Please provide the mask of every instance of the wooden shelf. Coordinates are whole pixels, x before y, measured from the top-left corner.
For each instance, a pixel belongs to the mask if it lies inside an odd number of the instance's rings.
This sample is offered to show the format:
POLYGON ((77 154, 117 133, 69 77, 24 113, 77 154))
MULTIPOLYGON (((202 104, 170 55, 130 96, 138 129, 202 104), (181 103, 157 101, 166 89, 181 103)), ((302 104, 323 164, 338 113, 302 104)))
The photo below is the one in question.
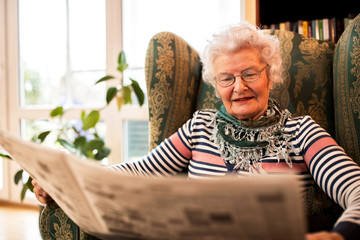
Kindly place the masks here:
POLYGON ((257 25, 263 25, 278 24, 287 21, 294 22, 298 20, 312 20, 317 19, 338 17, 343 18, 348 17, 348 14, 358 15, 360 12, 360 1, 347 0, 343 0, 339 3, 335 5, 331 4, 327 1, 315 1, 305 0, 293 2, 292 1, 278 0, 268 1, 270 0, 258 0, 258 9, 259 15, 257 25))
POLYGON ((276 0, 272 1, 264 0, 257 0, 257 10, 258 14, 257 19, 257 25, 266 29, 282 29, 296 32, 322 40, 333 41, 335 44, 350 21, 360 13, 360 1, 353 2, 348 0, 342 0, 341 4, 331 5, 324 1, 305 0, 294 2, 296 3, 283 0, 276 0))

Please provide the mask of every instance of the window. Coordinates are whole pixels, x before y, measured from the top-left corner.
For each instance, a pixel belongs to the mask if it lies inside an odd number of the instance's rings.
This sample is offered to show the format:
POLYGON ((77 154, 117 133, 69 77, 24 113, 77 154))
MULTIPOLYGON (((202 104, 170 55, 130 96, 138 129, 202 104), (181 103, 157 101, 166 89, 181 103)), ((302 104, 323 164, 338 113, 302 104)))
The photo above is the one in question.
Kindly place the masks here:
POLYGON ((149 140, 148 121, 138 121, 124 120, 124 140, 124 153, 124 157, 125 161, 135 160, 139 159, 148 153, 149 149, 149 140))
MULTIPOLYGON (((81 109, 103 108, 107 86, 113 85, 111 82, 94 86, 95 81, 106 73, 116 75, 117 57, 121 49, 125 50, 130 69, 126 71, 125 79, 132 77, 138 81, 145 90, 144 67, 146 48, 151 37, 161 31, 172 31, 185 39, 200 52, 211 34, 220 26, 239 21, 242 0, 183 0, 179 1, 157 0, 44 0, 0 0, 0 52, 5 53, 0 56, 0 128, 29 139, 34 133, 47 126, 50 110, 59 105, 71 108, 64 117, 69 121, 79 118, 81 109)), ((103 133, 112 152, 108 160, 110 164, 137 158, 147 153, 148 145, 147 108, 134 105, 124 107, 118 113, 115 104, 101 111, 103 133)), ((13 183, 13 176, 19 167, 16 163, 0 159, 0 198, 19 202, 20 188, 13 183)))
POLYGON ((100 107, 104 105, 105 90, 104 85, 94 86, 95 81, 105 74, 106 65, 105 4, 104 0, 63 0, 59 1, 35 0, 19 0, 19 20, 18 24, 19 38, 19 66, 20 98, 22 106, 36 108, 63 105, 70 107, 100 107), (86 8, 82 7, 86 4, 86 8))
MULTIPOLYGON (((41 130, 48 130, 55 125, 48 121, 50 110, 60 105, 70 109, 64 116, 65 121, 72 121, 79 118, 82 109, 102 108, 105 104, 106 84, 93 85, 97 80, 106 74, 107 66, 107 50, 119 49, 119 46, 107 46, 107 35, 106 14, 107 4, 106 0, 20 0, 16 1, 0 0, 4 11, 4 23, 0 29, 5 37, 0 39, 2 49, 6 49, 6 72, 0 76, 0 81, 7 87, 4 98, 0 99, 1 115, 6 115, 5 119, 0 117, 0 127, 16 134, 21 134, 25 139, 29 139, 41 130)), ((4 188, 10 186, 6 194, 0 196, 17 202, 20 198, 20 186, 14 186, 13 177, 19 166, 14 162, 7 164, 4 160, 1 174, 4 188)), ((100 132, 105 137, 106 128, 102 122, 100 132)), ((110 114, 104 113, 102 117, 104 121, 110 118, 110 114)), ((121 22, 110 25, 109 31, 112 26, 117 29, 121 22)))

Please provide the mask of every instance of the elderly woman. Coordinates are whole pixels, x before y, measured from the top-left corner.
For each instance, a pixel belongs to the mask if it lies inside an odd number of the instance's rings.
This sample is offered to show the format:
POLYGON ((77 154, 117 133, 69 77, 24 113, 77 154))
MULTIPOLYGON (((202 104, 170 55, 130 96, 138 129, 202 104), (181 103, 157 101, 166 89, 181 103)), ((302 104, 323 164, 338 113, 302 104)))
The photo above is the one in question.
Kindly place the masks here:
MULTIPOLYGON (((188 177, 195 179, 224 176, 228 174, 248 175, 287 172, 294 172, 302 175, 307 184, 315 180, 327 194, 345 209, 332 231, 307 234, 306 239, 359 239, 360 233, 360 169, 324 130, 308 116, 294 117, 286 110, 280 110, 275 101, 269 98, 269 93, 274 84, 281 83, 283 71, 279 46, 276 38, 258 31, 254 26, 244 23, 227 29, 219 34, 215 34, 205 50, 202 59, 204 65, 203 80, 214 86, 224 105, 218 110, 199 110, 175 133, 142 159, 112 166, 116 170, 137 175, 174 175, 188 168, 188 177)), ((46 203, 52 199, 34 181, 36 194, 39 201, 46 203)))

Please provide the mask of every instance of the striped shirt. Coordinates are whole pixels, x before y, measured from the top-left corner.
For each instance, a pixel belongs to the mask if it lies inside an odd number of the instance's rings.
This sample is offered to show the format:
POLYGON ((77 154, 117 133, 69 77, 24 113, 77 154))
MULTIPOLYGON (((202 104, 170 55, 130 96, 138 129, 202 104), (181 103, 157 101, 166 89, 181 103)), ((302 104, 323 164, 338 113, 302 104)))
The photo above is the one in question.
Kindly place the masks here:
MULTIPOLYGON (((288 149, 292 164, 291 168, 284 159, 278 160, 276 156, 263 156, 261 160, 262 169, 269 173, 293 172, 302 175, 306 186, 312 185, 313 180, 336 202, 345 210, 339 219, 334 229, 344 235, 348 234, 348 227, 356 230, 355 232, 360 233, 360 168, 354 161, 347 156, 342 148, 338 146, 334 139, 309 116, 286 119, 284 130, 294 136, 291 140, 292 149, 288 149)), ((188 168, 188 177, 194 179, 221 177, 233 171, 224 161, 221 157, 217 147, 211 137, 214 127, 213 120, 216 110, 200 110, 175 133, 148 154, 141 159, 111 166, 118 170, 135 175, 147 176, 151 175, 160 176, 172 176, 184 171, 188 168)), ((248 170, 238 169, 235 174, 248 175, 248 170)))

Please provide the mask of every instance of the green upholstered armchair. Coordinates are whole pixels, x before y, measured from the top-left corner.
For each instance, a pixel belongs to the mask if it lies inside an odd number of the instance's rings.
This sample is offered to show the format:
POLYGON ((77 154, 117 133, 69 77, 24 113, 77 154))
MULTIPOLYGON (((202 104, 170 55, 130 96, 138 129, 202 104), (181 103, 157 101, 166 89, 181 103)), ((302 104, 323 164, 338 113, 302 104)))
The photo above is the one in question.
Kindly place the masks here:
MULTIPOLYGON (((288 109, 294 114, 302 115, 308 114, 331 134, 352 158, 359 164, 360 160, 360 40, 360 14, 345 30, 337 45, 307 37, 291 32, 275 30, 266 32, 279 38, 285 71, 285 80, 283 84, 271 92, 272 97, 278 100, 281 106, 288 109)), ((188 119, 192 117, 193 112, 197 109, 212 108, 218 108, 221 103, 215 96, 213 89, 201 81, 201 65, 198 54, 191 46, 178 36, 168 32, 163 32, 154 36, 148 46, 145 68, 149 107, 150 133, 150 150, 156 146, 173 133, 188 119)), ((306 203, 309 231, 331 229, 342 210, 315 185, 306 192, 306 203)), ((44 239, 96 239, 80 230, 62 211, 54 202, 44 209, 40 218, 40 229, 44 239)))
MULTIPOLYGON (((156 146, 180 127, 187 119, 191 118, 193 113, 196 109, 217 108, 221 105, 221 101, 215 97, 214 89, 201 81, 201 66, 197 52, 181 38, 169 32, 163 32, 154 36, 149 45, 146 62, 146 70, 147 88, 149 103, 151 148, 156 146)), ((283 84, 272 90, 271 94, 280 104, 283 108, 287 108, 294 114, 302 115, 309 114, 335 138, 333 83, 333 77, 332 68, 335 45, 328 42, 319 41, 313 38, 309 38, 292 32, 273 30, 265 33, 276 35, 280 42, 285 72, 285 80, 283 84)), ((331 229, 342 210, 315 185, 307 191, 306 204, 308 214, 309 230, 314 231, 322 229, 331 229)))

